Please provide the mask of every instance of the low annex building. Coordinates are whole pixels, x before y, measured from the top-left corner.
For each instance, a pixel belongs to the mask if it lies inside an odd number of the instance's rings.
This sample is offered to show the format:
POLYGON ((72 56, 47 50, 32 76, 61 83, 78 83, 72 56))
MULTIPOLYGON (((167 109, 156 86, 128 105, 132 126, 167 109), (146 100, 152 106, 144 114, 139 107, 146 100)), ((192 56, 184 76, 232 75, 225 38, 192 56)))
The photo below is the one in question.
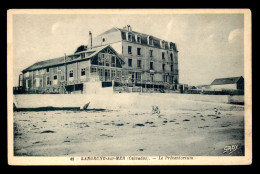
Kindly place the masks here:
POLYGON ((210 88, 216 90, 226 89, 237 90, 244 90, 244 78, 242 76, 238 77, 222 78, 216 79, 211 83, 210 88))
POLYGON ((107 45, 108 46, 103 46, 76 53, 76 54, 66 56, 58 58, 45 61, 38 62, 27 68, 23 72, 21 83, 24 88, 25 92, 40 93, 82 93, 84 89, 83 85, 84 82, 97 81, 110 81, 116 78, 121 78, 122 66, 124 62, 111 46, 107 45), (117 77, 115 76, 117 71, 117 77))
POLYGON ((110 86, 111 83, 115 86, 137 87, 152 90, 166 89, 171 90, 177 90, 179 85, 178 56, 178 51, 175 43, 166 41, 149 35, 133 31, 129 25, 121 29, 115 27, 93 38, 91 32, 89 32, 89 44, 80 46, 74 54, 69 55, 53 59, 38 62, 23 70, 19 78, 19 86, 27 93, 84 93, 84 84, 88 82, 101 82, 103 87, 110 86))

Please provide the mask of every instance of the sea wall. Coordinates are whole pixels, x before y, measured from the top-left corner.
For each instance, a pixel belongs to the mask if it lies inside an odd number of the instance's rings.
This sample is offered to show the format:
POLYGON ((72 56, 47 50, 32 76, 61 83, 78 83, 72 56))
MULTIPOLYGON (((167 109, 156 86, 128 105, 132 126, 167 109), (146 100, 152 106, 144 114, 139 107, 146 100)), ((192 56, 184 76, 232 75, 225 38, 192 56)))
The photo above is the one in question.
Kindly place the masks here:
POLYGON ((233 104, 244 104, 244 95, 236 95, 232 96, 228 96, 228 103, 233 104))
MULTIPOLYGON (((192 108, 194 104, 195 105, 202 105, 206 103, 214 105, 219 104, 225 104, 229 102, 228 96, 211 95, 182 94, 170 93, 172 94, 164 93, 153 93, 149 94, 143 93, 119 93, 115 94, 107 93, 101 93, 96 94, 22 94, 14 95, 14 103, 17 108, 26 108, 49 107, 78 107, 83 108, 85 104, 90 103, 88 109, 130 109, 128 108, 137 109, 149 109, 153 106, 159 106, 165 109, 192 108)), ((111 90, 110 88, 105 90, 111 90)))

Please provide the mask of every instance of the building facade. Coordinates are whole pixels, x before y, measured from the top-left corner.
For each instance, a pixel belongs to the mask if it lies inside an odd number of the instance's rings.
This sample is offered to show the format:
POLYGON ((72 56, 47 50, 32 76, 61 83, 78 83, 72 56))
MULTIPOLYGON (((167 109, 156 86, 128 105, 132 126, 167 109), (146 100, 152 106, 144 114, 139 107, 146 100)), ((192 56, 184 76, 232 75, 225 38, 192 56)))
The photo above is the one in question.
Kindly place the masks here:
POLYGON ((120 56, 108 45, 104 46, 86 50, 75 54, 62 57, 45 61, 38 62, 29 67, 25 69, 20 77, 22 79, 20 84, 22 85, 24 92, 29 93, 84 93, 84 83, 88 82, 99 81, 107 81, 109 82, 115 78, 115 72, 122 72, 122 65, 124 63, 120 56))
POLYGON ((164 88, 175 90, 178 88, 179 80, 178 57, 178 52, 176 44, 172 42, 167 41, 145 34, 133 31, 129 25, 121 29, 115 27, 99 35, 92 40, 93 43, 88 44, 94 46, 111 45, 122 57, 125 62, 123 67, 125 74, 129 74, 130 77, 133 82, 138 81, 143 86, 159 88, 163 87, 164 88))
POLYGON ((84 83, 94 81, 101 81, 104 87, 112 81, 114 86, 139 87, 155 90, 162 89, 177 90, 179 81, 178 66, 178 51, 176 45, 172 42, 165 41, 152 36, 132 31, 131 26, 127 26, 122 29, 117 28, 113 28, 93 38, 91 31, 89 34, 89 42, 87 46, 83 46, 80 50, 77 50, 74 54, 36 63, 22 71, 22 73, 19 77, 19 84, 26 93, 84 93, 84 83))

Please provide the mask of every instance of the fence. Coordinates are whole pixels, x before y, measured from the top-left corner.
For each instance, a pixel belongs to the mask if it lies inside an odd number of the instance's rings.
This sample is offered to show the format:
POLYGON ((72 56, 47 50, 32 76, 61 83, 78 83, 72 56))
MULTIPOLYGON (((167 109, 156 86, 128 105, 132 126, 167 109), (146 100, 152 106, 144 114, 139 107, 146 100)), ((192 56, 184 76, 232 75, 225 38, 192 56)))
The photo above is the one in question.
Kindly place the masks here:
POLYGON ((219 91, 212 90, 208 90, 194 89, 190 89, 186 92, 189 94, 197 94, 212 95, 244 95, 244 90, 237 90, 227 89, 223 89, 219 91))

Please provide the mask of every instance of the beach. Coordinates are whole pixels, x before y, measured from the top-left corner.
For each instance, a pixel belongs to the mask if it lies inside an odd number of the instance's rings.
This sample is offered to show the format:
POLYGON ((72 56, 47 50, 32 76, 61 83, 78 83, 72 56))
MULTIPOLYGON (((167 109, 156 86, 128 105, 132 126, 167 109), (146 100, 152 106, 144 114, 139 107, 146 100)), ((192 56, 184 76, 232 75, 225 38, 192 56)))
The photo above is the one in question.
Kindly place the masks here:
POLYGON ((155 156, 159 155, 202 156, 244 156, 244 106, 228 104, 218 99, 218 96, 207 96, 207 100, 201 100, 197 95, 191 95, 187 97, 182 97, 172 94, 121 94, 122 97, 106 96, 91 102, 87 110, 70 110, 48 111, 26 111, 14 112, 13 118, 14 126, 14 155, 17 156, 155 156), (224 148, 235 144, 237 148, 234 152, 228 151, 224 152, 224 148), (157 106, 161 113, 153 113, 153 106, 157 106))

